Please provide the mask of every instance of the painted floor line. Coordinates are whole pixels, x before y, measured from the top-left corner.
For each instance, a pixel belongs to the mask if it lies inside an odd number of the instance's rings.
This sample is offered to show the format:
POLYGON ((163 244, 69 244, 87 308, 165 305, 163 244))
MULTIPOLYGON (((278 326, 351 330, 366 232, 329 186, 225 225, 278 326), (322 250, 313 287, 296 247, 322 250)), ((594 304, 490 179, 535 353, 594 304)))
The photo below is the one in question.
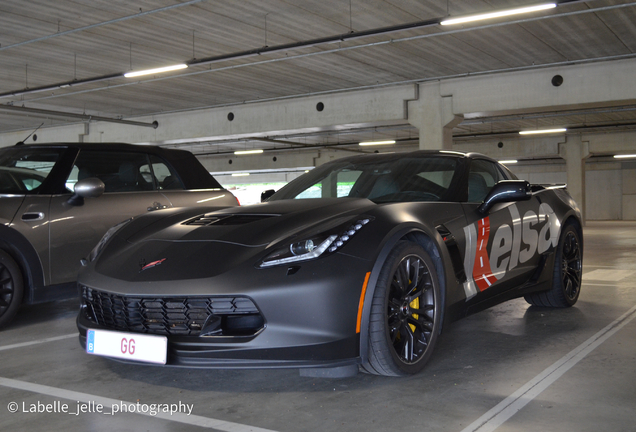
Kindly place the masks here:
POLYGON ((633 320, 636 316, 636 305, 627 312, 556 362, 523 386, 518 390, 467 427, 461 432, 492 432, 523 408, 570 369, 600 345, 633 320))
MULTIPOLYGON (((49 386, 37 384, 6 378, 0 377, 0 386, 11 388, 78 402, 100 404, 107 408, 122 404, 129 405, 136 405, 138 402, 130 402, 93 395, 85 393, 67 390, 49 386)), ((201 416, 177 412, 172 414, 161 412, 154 415, 142 412, 135 412, 135 414, 196 426, 214 429, 219 431, 228 432, 275 432, 270 430, 201 416)), ((111 415, 105 412, 104 414, 94 414, 97 415, 111 415)))
POLYGON ((0 351, 3 351, 18 348, 30 346, 44 343, 67 339, 74 337, 78 338, 78 332, 75 333, 42 339, 26 342, 3 346, 0 346, 0 351))

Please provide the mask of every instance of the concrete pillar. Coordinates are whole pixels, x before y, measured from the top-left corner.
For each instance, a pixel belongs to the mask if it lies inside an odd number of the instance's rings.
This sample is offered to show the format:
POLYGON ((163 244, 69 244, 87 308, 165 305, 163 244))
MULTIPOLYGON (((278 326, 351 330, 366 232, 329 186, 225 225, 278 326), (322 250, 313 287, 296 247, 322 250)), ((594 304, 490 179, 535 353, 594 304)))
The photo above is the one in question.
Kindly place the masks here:
POLYGON ((580 135, 568 135, 565 143, 559 143, 559 155, 566 160, 567 184, 568 190, 571 195, 581 210, 583 219, 585 221, 586 208, 585 197, 585 161, 590 155, 589 146, 589 142, 583 141, 580 135))
POLYGON ((448 150, 452 149, 452 133, 453 127, 460 123, 463 119, 463 115, 457 115, 453 112, 452 101, 452 96, 442 96, 440 93, 440 83, 419 85, 419 95, 418 100, 408 101, 408 122, 419 129, 419 148, 431 150, 448 150))

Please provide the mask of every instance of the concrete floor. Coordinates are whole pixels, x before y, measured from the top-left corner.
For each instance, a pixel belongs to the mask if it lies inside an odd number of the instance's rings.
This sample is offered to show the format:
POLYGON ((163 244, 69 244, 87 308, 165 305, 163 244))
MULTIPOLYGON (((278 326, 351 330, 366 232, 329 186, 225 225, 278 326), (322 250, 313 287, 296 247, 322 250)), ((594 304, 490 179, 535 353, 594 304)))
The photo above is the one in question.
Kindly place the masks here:
POLYGON ((76 300, 23 308, 12 325, 0 333, 0 430, 67 431, 118 430, 187 431, 211 429, 237 432, 266 430, 279 431, 492 431, 505 432, 532 431, 636 431, 636 282, 636 222, 590 222, 585 229, 584 285, 577 306, 563 311, 530 307, 520 298, 460 321, 446 329, 427 368, 416 377, 388 378, 360 374, 352 378, 335 380, 300 377, 296 370, 228 371, 178 369, 122 364, 85 354, 79 346, 75 328, 76 300), (150 409, 150 404, 193 404, 192 413, 154 416, 129 413, 111 415, 112 405, 133 404, 136 410, 138 401, 140 409, 150 409), (40 403, 60 412, 64 403, 68 412, 33 413, 40 403), (103 413, 97 413, 97 403, 104 405, 103 413), (79 405, 92 412, 77 413, 79 405), (18 413, 9 412, 17 405, 18 413))

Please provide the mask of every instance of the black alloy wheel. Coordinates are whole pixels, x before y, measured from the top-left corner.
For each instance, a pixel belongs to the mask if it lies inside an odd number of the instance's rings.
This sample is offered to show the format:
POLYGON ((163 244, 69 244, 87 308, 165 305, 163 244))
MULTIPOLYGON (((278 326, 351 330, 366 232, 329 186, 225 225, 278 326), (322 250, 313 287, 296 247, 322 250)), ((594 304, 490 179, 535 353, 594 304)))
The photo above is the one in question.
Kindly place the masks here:
POLYGON ((571 224, 567 224, 563 228, 555 254, 555 259, 553 271, 553 281, 551 290, 533 293, 525 296, 525 300, 532 305, 542 307, 572 307, 577 301, 580 293, 582 281, 582 267, 583 251, 582 246, 577 229, 571 224))
POLYGON ((428 254, 417 244, 409 242, 400 242, 388 257, 378 280, 371 313, 369 348, 369 360, 363 367, 368 372, 376 374, 397 376, 417 373, 422 369, 431 354, 439 333, 440 309, 439 303, 440 293, 434 265, 428 254))
POLYGON ((4 251, 0 249, 0 327, 6 325, 13 317, 21 304, 23 288, 23 279, 19 267, 10 255, 4 251))
POLYGON ((570 231, 566 235, 564 239, 562 255, 561 256, 561 273, 562 283, 565 295, 570 302, 575 302, 579 295, 582 277, 582 255, 580 246, 577 238, 574 232, 570 231))

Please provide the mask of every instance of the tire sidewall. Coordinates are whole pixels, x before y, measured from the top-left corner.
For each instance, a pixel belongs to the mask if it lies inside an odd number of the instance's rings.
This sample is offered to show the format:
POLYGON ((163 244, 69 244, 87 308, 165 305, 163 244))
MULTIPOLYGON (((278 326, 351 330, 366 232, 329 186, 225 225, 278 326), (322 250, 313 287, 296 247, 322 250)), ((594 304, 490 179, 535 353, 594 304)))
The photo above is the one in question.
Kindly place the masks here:
POLYGON ((431 277, 435 306, 433 327, 429 343, 422 357, 414 363, 410 364, 403 362, 393 348, 388 323, 388 318, 385 311, 384 322, 384 342, 388 348, 395 368, 397 373, 403 375, 409 375, 414 374, 422 370, 432 353, 438 337, 439 333, 441 313, 441 299, 439 282, 433 261, 428 254, 422 247, 415 243, 404 241, 399 243, 390 254, 386 261, 380 274, 378 288, 381 292, 383 300, 382 307, 386 311, 388 307, 391 283, 394 275, 398 267, 404 258, 408 256, 416 256, 422 260, 427 267, 431 277))
POLYGON ((582 282, 582 276, 577 291, 576 296, 572 299, 567 295, 565 290, 566 288, 563 282, 563 274, 562 263, 566 236, 567 238, 568 233, 573 233, 577 242, 582 261, 582 249, 579 234, 576 229, 572 224, 567 224, 562 231, 555 259, 554 274, 553 286, 558 287, 560 295, 567 306, 573 306, 577 301, 580 294, 582 282))

